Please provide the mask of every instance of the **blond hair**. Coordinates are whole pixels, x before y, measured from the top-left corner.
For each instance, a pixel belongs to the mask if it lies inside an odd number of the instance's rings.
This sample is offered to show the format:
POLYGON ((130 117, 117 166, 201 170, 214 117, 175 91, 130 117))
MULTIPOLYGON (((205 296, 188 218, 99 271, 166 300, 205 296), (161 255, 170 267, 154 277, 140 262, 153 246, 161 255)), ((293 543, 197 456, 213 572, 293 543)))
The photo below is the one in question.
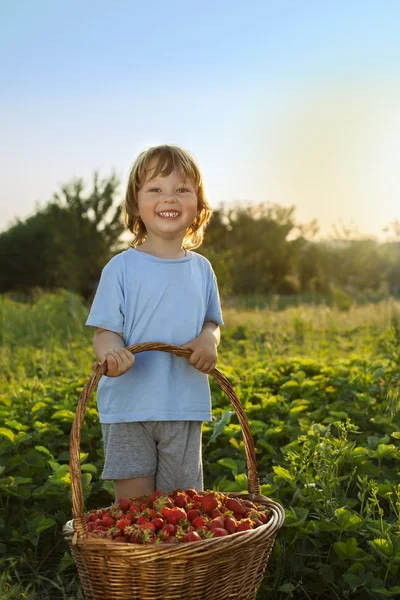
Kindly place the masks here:
POLYGON ((130 245, 135 247, 143 243, 146 238, 147 232, 145 226, 140 217, 138 206, 138 193, 146 180, 150 164, 154 159, 156 162, 154 171, 151 180, 159 175, 168 176, 175 168, 184 180, 189 179, 194 187, 198 202, 198 210, 196 218, 187 230, 183 239, 183 247, 187 249, 195 249, 201 245, 206 227, 212 215, 212 210, 206 197, 202 176, 199 168, 195 160, 185 149, 172 145, 159 145, 143 150, 136 159, 133 165, 129 176, 125 200, 122 207, 125 226, 136 236, 130 245))

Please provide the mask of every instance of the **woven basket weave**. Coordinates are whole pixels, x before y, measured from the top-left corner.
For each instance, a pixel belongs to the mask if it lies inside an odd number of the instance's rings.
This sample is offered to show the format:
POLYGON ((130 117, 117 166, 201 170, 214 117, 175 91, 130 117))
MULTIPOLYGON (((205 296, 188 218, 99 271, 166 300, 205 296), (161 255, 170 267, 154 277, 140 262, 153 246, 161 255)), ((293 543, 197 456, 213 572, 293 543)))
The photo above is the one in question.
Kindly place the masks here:
MULTIPOLYGON (((117 543, 88 533, 84 512, 83 494, 80 464, 80 436, 88 399, 108 367, 105 360, 90 377, 80 396, 70 436, 70 464, 73 517, 73 533, 64 532, 76 562, 81 583, 88 600, 248 600, 254 599, 267 565, 276 534, 284 522, 284 510, 280 505, 261 494, 256 466, 254 445, 247 419, 240 402, 229 381, 216 369, 211 373, 227 395, 238 417, 243 433, 248 475, 248 494, 228 493, 233 497, 247 498, 268 508, 271 514, 268 523, 253 530, 236 533, 225 537, 208 539, 191 543, 148 545, 117 543)), ((158 350, 189 358, 191 350, 161 343, 143 343, 126 347, 133 354, 151 350, 158 350)))

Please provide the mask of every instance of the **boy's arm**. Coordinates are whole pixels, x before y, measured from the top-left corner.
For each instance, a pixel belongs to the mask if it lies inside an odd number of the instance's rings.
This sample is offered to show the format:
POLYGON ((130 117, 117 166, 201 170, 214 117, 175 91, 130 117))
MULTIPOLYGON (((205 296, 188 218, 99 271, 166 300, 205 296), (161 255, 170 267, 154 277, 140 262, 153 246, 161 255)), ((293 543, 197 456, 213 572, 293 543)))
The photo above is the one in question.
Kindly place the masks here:
POLYGON ((181 346, 190 349, 192 353, 188 360, 197 369, 205 373, 210 373, 215 368, 217 361, 217 347, 220 341, 220 328, 215 322, 205 322, 199 335, 192 340, 181 346))
POLYGON ((99 362, 103 362, 106 354, 112 350, 124 348, 125 346, 123 338, 123 334, 112 332, 112 331, 95 327, 94 338, 93 344, 95 353, 99 362))
POLYGON ((94 349, 99 362, 92 363, 92 370, 96 370, 100 363, 107 359, 107 367, 106 376, 111 377, 117 377, 123 374, 132 367, 135 361, 134 355, 126 349, 122 332, 121 334, 100 328, 95 328, 94 341, 94 349))
POLYGON ((216 346, 218 346, 220 342, 221 338, 221 334, 219 325, 213 322, 209 321, 203 324, 202 330, 200 335, 204 334, 202 333, 210 334, 215 342, 216 346))

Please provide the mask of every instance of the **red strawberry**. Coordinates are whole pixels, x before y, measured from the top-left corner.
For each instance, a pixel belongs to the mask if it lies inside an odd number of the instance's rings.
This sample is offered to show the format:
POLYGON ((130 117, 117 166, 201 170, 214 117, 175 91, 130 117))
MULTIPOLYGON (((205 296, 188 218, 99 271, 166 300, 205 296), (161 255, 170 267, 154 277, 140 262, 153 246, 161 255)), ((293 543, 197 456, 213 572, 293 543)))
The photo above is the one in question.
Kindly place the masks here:
POLYGON ((185 492, 186 494, 192 498, 196 495, 197 495, 197 492, 193 489, 187 489, 185 492))
POLYGON ((172 508, 175 506, 173 501, 168 495, 164 494, 160 496, 153 502, 153 506, 155 510, 161 512, 162 509, 167 507, 168 508, 172 508))
POLYGON ((187 512, 187 517, 189 521, 193 521, 196 518, 200 516, 200 511, 197 509, 192 509, 187 512))
POLYGON ((222 515, 219 517, 217 517, 211 520, 209 524, 209 528, 211 529, 220 528, 224 528, 224 524, 225 520, 223 516, 222 515))
POLYGON ((233 514, 226 506, 222 505, 218 510, 220 511, 220 513, 225 515, 227 514, 231 515, 233 514))
POLYGON ((125 536, 122 536, 120 535, 113 538, 113 541, 123 543, 127 542, 126 541, 126 540, 125 536))
POLYGON ((203 510, 206 514, 211 515, 212 511, 215 509, 219 508, 220 504, 214 492, 209 493, 203 496, 195 497, 194 498, 196 501, 198 497, 200 502, 203 510))
POLYGON ((226 529, 222 528, 215 528, 212 530, 213 536, 214 537, 221 537, 229 535, 228 531, 226 529))
POLYGON ((190 497, 183 492, 178 492, 175 498, 175 505, 178 507, 183 508, 187 506, 187 505, 190 501, 190 497))
POLYGON ((156 529, 162 529, 162 528, 164 525, 164 521, 161 517, 157 517, 152 520, 152 523, 155 525, 156 529))
POLYGON ((246 511, 245 507, 243 505, 238 499, 232 498, 227 498, 225 502, 225 506, 230 510, 237 514, 241 514, 243 515, 246 511))
POLYGON ((147 517, 143 515, 142 515, 138 517, 136 522, 137 522, 138 525, 142 525, 150 522, 150 519, 147 517))
POLYGON ((188 533, 182 538, 182 542, 192 542, 201 541, 202 538, 200 536, 197 532, 193 531, 188 533))
POLYGON ((115 522, 115 521, 112 517, 108 516, 109 517, 103 517, 102 522, 103 525, 107 527, 111 527, 114 526, 115 522))
POLYGON ((263 523, 260 519, 254 518, 256 519, 253 519, 254 526, 257 527, 262 526, 263 524, 263 523))
POLYGON ((230 517, 226 517, 224 522, 224 526, 226 530, 227 530, 229 534, 232 534, 236 532, 237 524, 236 520, 234 518, 230 517))
POLYGON ((123 511, 127 511, 129 507, 129 500, 126 498, 121 498, 123 499, 118 499, 116 503, 118 504, 119 508, 123 511))
POLYGON ((131 525, 131 521, 129 519, 123 518, 119 520, 118 520, 116 524, 117 527, 121 530, 123 530, 130 525, 131 525))
POLYGON ((164 525, 161 530, 161 533, 167 535, 165 536, 170 536, 175 534, 175 527, 173 524, 169 523, 168 523, 164 525))
POLYGON ((222 513, 220 509, 214 509, 211 514, 212 518, 216 518, 217 517, 222 516, 223 513, 222 513))
POLYGON ((107 528, 101 525, 98 526, 97 525, 93 532, 96 533, 100 533, 108 530, 107 529, 107 528))
POLYGON ((242 499, 241 501, 244 506, 248 509, 251 509, 258 510, 255 504, 249 500, 247 499, 242 499))
POLYGON ((171 536, 167 538, 164 543, 179 543, 179 541, 175 536, 171 536))
POLYGON ((194 519, 193 519, 192 523, 193 527, 198 528, 204 527, 207 524, 208 518, 203 516, 199 516, 194 519))
POLYGON ((186 512, 181 508, 178 507, 174 508, 163 508, 161 511, 162 516, 170 523, 175 524, 182 519, 186 519, 186 512))
POLYGON ((237 525, 237 531, 246 531, 252 529, 253 529, 253 522, 249 519, 242 519, 237 525))
POLYGON ((140 529, 148 530, 153 532, 154 534, 156 531, 156 526, 151 522, 147 522, 140 525, 139 524, 140 529))

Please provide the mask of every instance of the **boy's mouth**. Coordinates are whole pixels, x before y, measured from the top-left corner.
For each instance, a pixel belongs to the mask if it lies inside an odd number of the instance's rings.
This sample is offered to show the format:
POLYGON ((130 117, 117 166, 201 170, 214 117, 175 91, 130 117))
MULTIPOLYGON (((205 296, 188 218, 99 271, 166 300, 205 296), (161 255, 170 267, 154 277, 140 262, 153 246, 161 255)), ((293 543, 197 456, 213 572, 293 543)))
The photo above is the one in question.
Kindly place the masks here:
POLYGON ((175 211, 163 211, 157 214, 159 216, 163 218, 177 218, 180 214, 179 212, 175 211))

